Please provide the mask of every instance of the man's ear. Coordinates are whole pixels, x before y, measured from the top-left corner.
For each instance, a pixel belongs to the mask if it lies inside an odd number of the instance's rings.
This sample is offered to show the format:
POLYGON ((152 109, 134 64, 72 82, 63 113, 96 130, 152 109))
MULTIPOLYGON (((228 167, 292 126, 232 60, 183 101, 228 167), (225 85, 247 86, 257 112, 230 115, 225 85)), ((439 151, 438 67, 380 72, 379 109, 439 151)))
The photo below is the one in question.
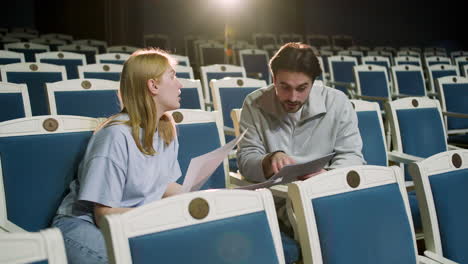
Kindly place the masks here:
POLYGON ((147 87, 151 95, 154 96, 158 94, 159 92, 159 90, 157 84, 157 80, 153 79, 149 79, 147 82, 147 87))

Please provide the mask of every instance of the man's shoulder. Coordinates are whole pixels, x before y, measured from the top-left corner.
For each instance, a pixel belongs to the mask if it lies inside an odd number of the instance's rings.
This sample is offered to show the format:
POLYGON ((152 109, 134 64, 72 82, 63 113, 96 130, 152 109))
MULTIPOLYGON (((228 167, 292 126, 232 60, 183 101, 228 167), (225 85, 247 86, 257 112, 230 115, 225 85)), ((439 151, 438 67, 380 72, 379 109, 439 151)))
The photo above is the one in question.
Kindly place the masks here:
POLYGON ((258 102, 258 100, 271 92, 274 88, 273 84, 270 85, 265 87, 263 87, 258 89, 252 92, 246 96, 245 100, 245 104, 247 104, 251 105, 254 103, 258 102))
POLYGON ((322 90, 321 92, 324 99, 324 102, 327 108, 332 107, 338 106, 342 106, 342 104, 349 101, 349 99, 346 94, 339 90, 338 89, 322 85, 322 90), (337 104, 339 105, 334 105, 337 104))

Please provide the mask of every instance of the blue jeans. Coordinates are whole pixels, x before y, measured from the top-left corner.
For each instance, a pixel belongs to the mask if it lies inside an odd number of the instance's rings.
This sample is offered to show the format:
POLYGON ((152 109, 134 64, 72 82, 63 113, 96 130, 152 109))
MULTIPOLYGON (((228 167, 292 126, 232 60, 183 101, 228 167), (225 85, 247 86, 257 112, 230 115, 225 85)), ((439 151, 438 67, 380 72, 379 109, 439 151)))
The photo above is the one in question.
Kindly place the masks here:
POLYGON ((97 264, 101 264, 108 263, 105 241, 100 229, 92 223, 78 218, 60 215, 57 215, 53 221, 52 226, 60 229, 64 240, 68 263, 73 264, 80 264, 84 263, 97 264))

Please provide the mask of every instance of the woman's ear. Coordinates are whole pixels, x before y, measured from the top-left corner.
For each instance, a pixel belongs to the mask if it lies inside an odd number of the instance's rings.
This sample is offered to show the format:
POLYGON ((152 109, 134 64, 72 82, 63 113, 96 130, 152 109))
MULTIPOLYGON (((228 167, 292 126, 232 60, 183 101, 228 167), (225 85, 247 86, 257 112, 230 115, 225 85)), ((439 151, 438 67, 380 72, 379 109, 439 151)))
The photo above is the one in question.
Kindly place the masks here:
POLYGON ((158 86, 157 85, 157 81, 154 79, 149 79, 147 82, 147 87, 151 95, 154 96, 158 94, 159 92, 158 86))

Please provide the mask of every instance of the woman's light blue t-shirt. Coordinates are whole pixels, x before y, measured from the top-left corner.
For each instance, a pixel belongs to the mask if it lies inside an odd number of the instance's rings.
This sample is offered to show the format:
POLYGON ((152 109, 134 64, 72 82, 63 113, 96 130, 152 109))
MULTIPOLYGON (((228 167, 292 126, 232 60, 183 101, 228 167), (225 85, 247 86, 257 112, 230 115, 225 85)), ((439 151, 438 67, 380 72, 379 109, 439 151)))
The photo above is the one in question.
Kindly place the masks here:
MULTIPOLYGON (((140 206, 161 199, 168 185, 176 180, 181 176, 181 172, 178 161, 178 144, 177 137, 167 146, 157 132, 154 134, 153 145, 157 153, 152 156, 144 154, 139 150, 131 134, 131 127, 121 124, 115 124, 106 127, 97 132, 90 140, 86 152, 78 170, 78 179, 73 181, 70 186, 70 193, 66 196, 57 213, 81 218, 93 222, 93 208, 95 203, 115 208, 119 207, 130 208, 140 206)), ((123 120, 128 120, 128 115, 122 115, 116 119, 123 120)))

